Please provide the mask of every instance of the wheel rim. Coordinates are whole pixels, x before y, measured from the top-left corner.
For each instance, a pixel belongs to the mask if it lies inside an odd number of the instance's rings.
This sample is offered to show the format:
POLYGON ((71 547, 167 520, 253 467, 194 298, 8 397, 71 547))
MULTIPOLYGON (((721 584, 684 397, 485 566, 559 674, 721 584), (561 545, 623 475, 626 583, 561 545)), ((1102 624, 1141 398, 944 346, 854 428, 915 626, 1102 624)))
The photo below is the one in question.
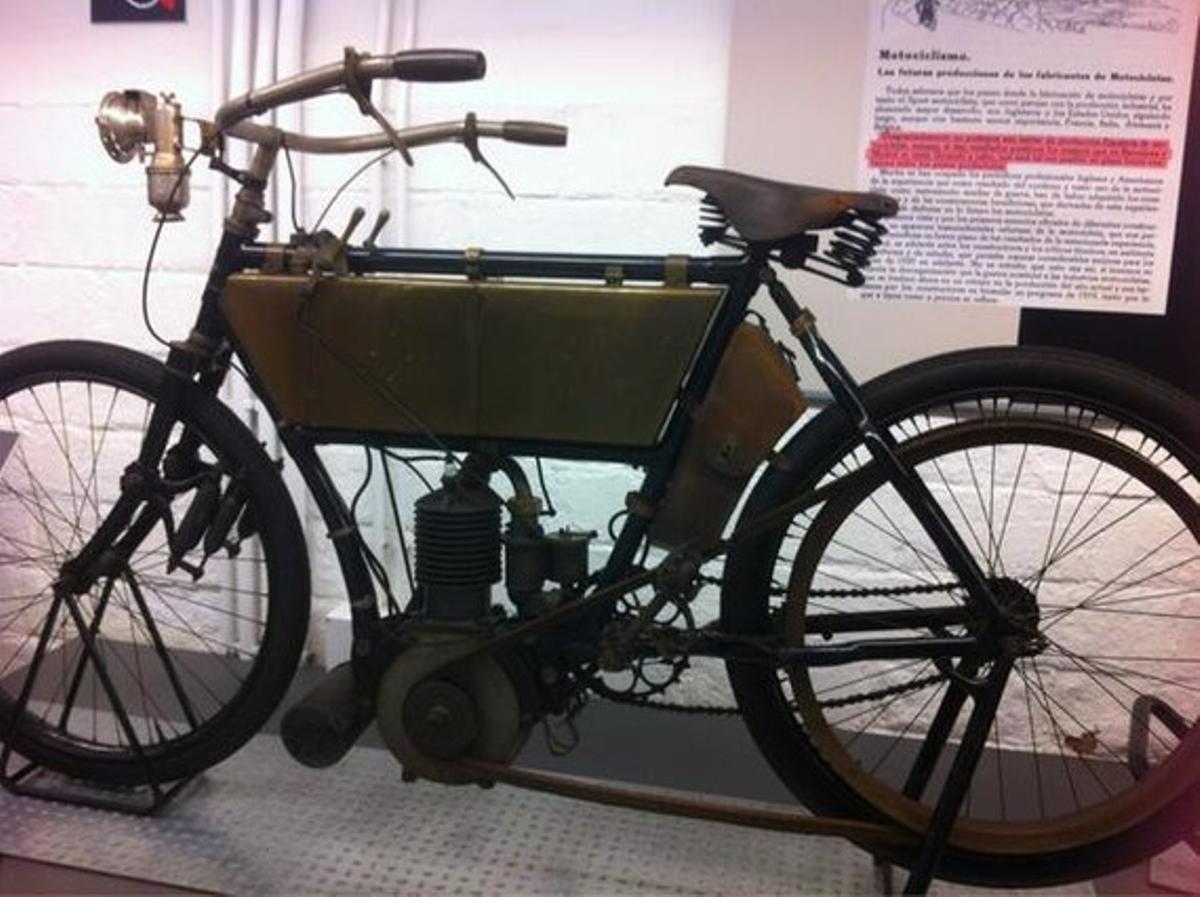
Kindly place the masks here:
MULTIPOLYGON (((1186 629, 1200 649, 1198 538, 1195 479, 1162 446, 1091 410, 1025 406, 996 398, 919 414, 893 425, 892 431, 989 574, 1023 575, 1037 597, 1050 647, 1044 656, 1019 660, 988 745, 1022 749, 1031 758, 1006 770, 999 752, 984 759, 951 842, 958 848, 990 853, 1042 853, 1079 846, 1127 829, 1165 807, 1196 774, 1197 738, 1175 739, 1160 724, 1149 727, 1152 769, 1140 782, 1120 768, 1129 759, 1126 734, 1111 727, 1119 717, 1127 730, 1135 690, 1164 692, 1189 722, 1200 713, 1200 664, 1194 651, 1179 658, 1174 647, 1186 629), (1135 619, 1137 652, 1111 648, 1114 627, 1080 620, 1135 619), (1152 516, 1175 521, 1156 539, 1128 534, 1152 516), (1034 468, 1041 496, 1051 487, 1048 505, 1021 482, 1034 468), (1148 638, 1147 622, 1178 636, 1165 644, 1148 638), (1133 576, 1129 560, 1153 562, 1145 575, 1133 576), (1018 807, 1006 796, 1020 789, 1034 796, 1018 807), (1037 520, 1055 523, 1032 539, 1037 520), (1084 562, 1092 574, 1070 583, 1084 562), (1182 677, 1163 673, 1164 665, 1187 671, 1182 677), (1090 707, 1092 723, 1076 707, 1090 707), (1013 525, 1027 531, 1015 539, 1013 525)), ((858 663, 830 670, 788 670, 780 687, 790 686, 797 715, 826 763, 875 809, 918 831, 924 829, 953 747, 946 750, 922 804, 900 794, 915 745, 948 690, 945 682, 839 709, 828 702, 921 681, 941 671, 923 662, 858 663)), ((952 581, 935 550, 899 499, 860 455, 857 462, 844 457, 825 482, 848 482, 792 526, 782 549, 797 548, 788 578, 779 624, 790 643, 825 643, 805 628, 809 614, 837 612, 813 590, 952 581), (869 572, 868 582, 846 573, 856 564, 869 572)), ((959 591, 859 600, 854 609, 940 606, 963 594, 959 591)), ((960 735, 970 701, 954 732, 960 735)))
MULTIPOLYGON (((258 649, 267 634, 270 573, 256 536, 242 543, 239 557, 212 556, 198 581, 181 569, 167 571, 169 551, 161 521, 130 558, 127 573, 107 577, 75 599, 85 625, 96 626, 96 646, 135 735, 147 758, 159 758, 197 743, 248 693, 260 672, 258 649)), ((0 466, 0 701, 11 708, 23 688, 52 600, 52 584, 63 561, 80 547, 117 497, 120 474, 135 457, 153 405, 149 393, 114 379, 46 375, 11 384, 0 402, 0 431, 17 435, 0 466)), ((47 653, 32 683, 28 711, 19 723, 19 743, 28 747, 31 740, 71 756, 103 761, 133 759, 136 754, 93 663, 87 661, 78 629, 63 606, 50 633, 47 653)), ((229 446, 214 447, 211 435, 197 431, 203 440, 197 457, 205 464, 228 460, 229 446)), ((197 493, 194 488, 177 495, 170 504, 177 525, 197 493)), ((202 553, 196 548, 185 557, 194 564, 202 553)), ((176 421, 169 446, 184 430, 176 421)), ((231 477, 221 477, 222 495, 231 477)))

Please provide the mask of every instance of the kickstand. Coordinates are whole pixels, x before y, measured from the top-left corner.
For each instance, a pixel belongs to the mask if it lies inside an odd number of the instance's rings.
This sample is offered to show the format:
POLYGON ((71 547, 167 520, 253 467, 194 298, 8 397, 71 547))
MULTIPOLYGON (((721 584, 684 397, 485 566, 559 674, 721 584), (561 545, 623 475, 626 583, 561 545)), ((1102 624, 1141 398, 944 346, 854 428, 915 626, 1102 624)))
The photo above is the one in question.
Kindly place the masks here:
POLYGON ((970 787, 976 768, 985 748, 997 709, 1013 665, 1012 658, 1001 657, 995 661, 984 684, 974 695, 974 705, 965 731, 936 805, 928 828, 923 839, 917 861, 911 866, 909 878, 903 890, 903 895, 926 895, 935 875, 963 801, 970 787))

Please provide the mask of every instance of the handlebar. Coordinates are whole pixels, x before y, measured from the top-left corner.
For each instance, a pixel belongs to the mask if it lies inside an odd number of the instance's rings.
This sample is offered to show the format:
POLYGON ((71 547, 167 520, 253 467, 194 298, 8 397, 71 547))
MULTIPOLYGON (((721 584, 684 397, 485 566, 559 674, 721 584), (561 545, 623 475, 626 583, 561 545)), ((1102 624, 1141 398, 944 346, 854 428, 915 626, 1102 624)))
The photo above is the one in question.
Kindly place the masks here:
MULTIPOLYGON (((306 135, 245 121, 241 121, 225 130, 228 136, 261 144, 282 145, 295 152, 318 154, 345 154, 383 150, 393 146, 389 135, 382 133, 337 137, 321 137, 306 135)), ((507 121, 476 121, 474 130, 479 137, 502 139, 511 142, 544 146, 565 146, 569 130, 563 126, 544 122, 511 120, 507 121)), ((406 146, 417 147, 463 140, 467 131, 466 121, 452 121, 410 127, 396 132, 406 146)))
MULTIPOLYGON (((388 76, 410 81, 441 82, 480 79, 486 73, 486 58, 480 51, 456 49, 416 49, 389 55, 353 57, 353 72, 345 60, 299 74, 231 99, 217 110, 212 123, 212 132, 263 144, 283 145, 293 151, 320 154, 339 154, 381 150, 396 145, 393 135, 405 148, 467 139, 468 122, 449 122, 413 127, 391 135, 383 132, 345 137, 315 137, 248 122, 249 118, 280 106, 332 92, 351 90, 350 80, 367 81, 388 76)), ((475 122, 473 135, 539 146, 564 146, 567 141, 567 128, 555 124, 520 120, 499 122, 475 122)))
MULTIPOLYGON (((365 56, 359 58, 356 65, 356 75, 366 81, 388 77, 411 81, 440 82, 481 79, 486 71, 486 59, 480 51, 455 49, 420 49, 399 52, 391 55, 365 56)), ((301 73, 231 99, 218 109, 213 120, 215 131, 224 132, 239 122, 277 107, 347 88, 347 69, 345 63, 334 63, 301 73)))
MULTIPOLYGON (((211 123, 200 120, 201 143, 195 152, 212 156, 212 167, 239 180, 252 199, 238 198, 233 218, 250 232, 262 221, 261 195, 251 201, 270 175, 278 148, 321 154, 351 153, 392 148, 411 164, 410 147, 453 141, 463 142, 476 162, 482 162, 512 195, 502 178, 481 154, 477 141, 482 137, 543 146, 561 146, 567 143, 567 129, 559 125, 530 121, 479 122, 472 113, 463 121, 417 126, 397 132, 370 99, 370 81, 388 76, 410 81, 444 82, 478 79, 486 73, 486 57, 476 50, 422 49, 377 56, 359 54, 347 46, 343 61, 302 73, 231 99, 217 110, 211 123), (250 122, 251 117, 283 105, 334 92, 347 92, 358 104, 361 111, 378 122, 382 132, 344 137, 315 137, 250 122), (260 145, 245 173, 228 166, 223 157, 223 136, 231 136, 260 145), (240 207, 244 219, 236 219, 240 207)), ((188 179, 192 162, 185 163, 181 154, 183 118, 178 104, 166 94, 160 101, 140 90, 106 94, 95 120, 105 149, 120 163, 140 152, 144 156, 151 140, 156 150, 148 170, 148 197, 163 221, 177 219, 188 203, 188 179)))

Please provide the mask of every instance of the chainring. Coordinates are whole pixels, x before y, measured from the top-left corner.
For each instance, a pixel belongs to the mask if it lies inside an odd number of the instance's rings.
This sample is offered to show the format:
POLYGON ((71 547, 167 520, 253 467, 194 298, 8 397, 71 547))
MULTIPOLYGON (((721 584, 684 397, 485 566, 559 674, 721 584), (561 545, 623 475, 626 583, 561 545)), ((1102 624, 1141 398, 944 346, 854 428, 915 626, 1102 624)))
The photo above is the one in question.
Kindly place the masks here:
MULTIPOLYGON (((679 681, 689 666, 688 655, 631 658, 624 670, 615 673, 602 671, 598 667, 588 669, 586 677, 589 689, 602 698, 622 703, 643 704, 655 696, 663 694, 679 681)), ((684 635, 694 635, 696 630, 694 617, 687 602, 667 602, 655 619, 655 626, 666 628, 684 635)), ((637 619, 646 603, 636 589, 620 597, 609 632, 617 632, 637 619)))

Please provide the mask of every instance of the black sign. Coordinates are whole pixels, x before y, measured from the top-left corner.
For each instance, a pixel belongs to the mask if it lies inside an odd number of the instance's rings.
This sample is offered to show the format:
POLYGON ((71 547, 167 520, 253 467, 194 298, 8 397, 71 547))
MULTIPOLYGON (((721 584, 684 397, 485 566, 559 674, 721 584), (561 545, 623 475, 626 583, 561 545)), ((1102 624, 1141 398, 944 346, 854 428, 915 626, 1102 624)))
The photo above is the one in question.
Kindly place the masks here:
POLYGON ((186 0, 91 0, 91 19, 92 23, 105 22, 144 22, 185 21, 186 0))

